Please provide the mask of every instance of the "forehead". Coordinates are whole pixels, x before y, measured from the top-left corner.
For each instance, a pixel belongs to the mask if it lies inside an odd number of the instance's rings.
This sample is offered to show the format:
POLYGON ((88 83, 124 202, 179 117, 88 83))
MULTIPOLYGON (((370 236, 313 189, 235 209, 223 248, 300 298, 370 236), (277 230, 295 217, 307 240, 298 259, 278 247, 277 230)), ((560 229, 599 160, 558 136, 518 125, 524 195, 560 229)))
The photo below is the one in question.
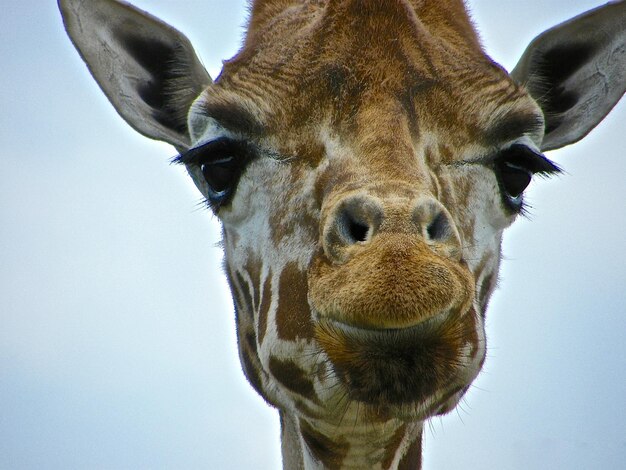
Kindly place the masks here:
POLYGON ((251 18, 249 34, 240 53, 225 65, 221 75, 204 93, 195 112, 215 119, 220 125, 237 133, 256 137, 298 135, 323 127, 347 140, 377 139, 384 130, 400 135, 445 137, 449 145, 489 147, 501 145, 526 133, 539 141, 543 122, 541 112, 533 100, 496 64, 483 53, 461 2, 421 2, 429 8, 420 9, 404 0, 389 0, 332 1, 326 2, 311 2, 288 8, 268 21, 251 18))

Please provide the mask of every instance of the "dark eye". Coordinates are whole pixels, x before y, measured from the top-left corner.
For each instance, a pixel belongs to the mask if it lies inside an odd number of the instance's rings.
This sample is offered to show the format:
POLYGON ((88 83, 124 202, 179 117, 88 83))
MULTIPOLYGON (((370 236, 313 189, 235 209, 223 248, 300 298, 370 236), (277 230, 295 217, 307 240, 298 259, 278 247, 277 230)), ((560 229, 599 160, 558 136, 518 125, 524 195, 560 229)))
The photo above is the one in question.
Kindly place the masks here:
POLYGON ((189 150, 175 159, 174 162, 198 166, 208 186, 208 203, 216 209, 228 202, 229 198, 233 195, 240 177, 250 158, 251 152, 249 145, 242 141, 237 141, 226 138, 220 138, 189 150))
POLYGON ((231 188, 238 175, 240 169, 236 157, 228 155, 214 160, 210 160, 200 165, 203 176, 209 187, 213 198, 218 198, 224 196, 231 188))
POLYGON ((517 165, 514 163, 504 160, 497 163, 498 176, 503 190, 509 198, 518 198, 528 186, 532 178, 532 173, 526 169, 517 165))
POLYGON ((530 183, 534 174, 548 175, 560 172, 560 169, 542 155, 525 145, 519 144, 515 144, 499 153, 493 160, 493 166, 502 194, 505 205, 514 212, 521 212, 523 204, 523 193, 530 183))

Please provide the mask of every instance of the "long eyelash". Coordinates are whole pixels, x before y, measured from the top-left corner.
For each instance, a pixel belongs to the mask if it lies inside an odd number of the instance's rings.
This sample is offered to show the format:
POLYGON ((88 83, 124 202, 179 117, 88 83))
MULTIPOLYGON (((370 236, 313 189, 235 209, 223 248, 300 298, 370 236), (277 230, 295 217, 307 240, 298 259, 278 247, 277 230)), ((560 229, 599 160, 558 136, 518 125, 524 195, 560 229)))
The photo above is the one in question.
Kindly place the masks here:
MULTIPOLYGON (((563 172, 562 168, 542 154, 534 152, 527 147, 523 150, 525 155, 522 157, 529 165, 528 169, 532 172, 533 177, 538 176, 545 179, 552 177, 554 175, 558 175, 563 172)), ((531 219, 532 215, 531 211, 533 207, 526 198, 523 198, 517 212, 520 216, 526 219, 531 219)))
POLYGON ((525 185, 521 192, 514 197, 509 194, 501 179, 502 175, 502 168, 516 169, 526 173, 532 178, 536 175, 546 178, 562 172, 561 168, 534 149, 524 144, 514 144, 509 147, 501 150, 488 158, 482 160, 483 164, 491 168, 495 171, 502 194, 503 205, 512 213, 528 218, 530 214, 531 207, 524 198, 523 193, 525 188, 530 181, 525 185))
POLYGON ((186 152, 185 153, 179 154, 174 156, 170 158, 170 164, 175 165, 179 165, 184 164, 184 156, 186 152))
POLYGON ((200 211, 209 210, 215 215, 217 212, 225 203, 217 201, 213 201, 203 196, 201 196, 194 205, 195 207, 194 211, 200 211))
POLYGON ((494 160, 498 158, 505 152, 514 152, 516 153, 515 157, 519 159, 524 164, 520 166, 524 167, 534 175, 536 174, 541 176, 548 177, 554 174, 558 174, 562 172, 562 169, 556 164, 547 158, 543 154, 536 152, 527 146, 522 144, 514 144, 503 152, 495 156, 494 160))
POLYGON ((533 172, 534 175, 538 175, 547 178, 553 175, 557 175, 563 172, 562 168, 558 165, 544 156, 545 155, 537 155, 539 160, 543 163, 543 168, 533 172))
POLYGON ((517 214, 525 219, 530 220, 532 216, 531 211, 532 207, 524 198, 521 203, 521 204, 517 210, 517 214))
POLYGON ((213 154, 218 155, 225 153, 232 153, 246 155, 251 153, 251 146, 245 141, 235 140, 225 137, 217 139, 192 148, 176 156, 171 159, 171 164, 193 164, 198 165, 204 162, 213 154))
POLYGON ((211 200, 207 198, 203 198, 203 201, 201 201, 205 208, 213 212, 213 213, 217 213, 217 212, 223 204, 222 202, 215 201, 211 201, 211 200))

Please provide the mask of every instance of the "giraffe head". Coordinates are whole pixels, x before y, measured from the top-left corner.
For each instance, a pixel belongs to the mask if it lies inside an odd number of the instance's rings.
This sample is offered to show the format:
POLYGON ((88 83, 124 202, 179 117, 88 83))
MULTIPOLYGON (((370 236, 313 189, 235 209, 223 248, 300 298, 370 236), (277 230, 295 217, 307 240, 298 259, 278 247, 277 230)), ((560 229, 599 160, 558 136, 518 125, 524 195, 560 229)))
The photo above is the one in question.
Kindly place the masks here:
POLYGON ((295 459, 339 466, 353 444, 341 427, 346 416, 378 433, 382 424, 398 453, 388 452, 362 464, 388 466, 411 454, 408 435, 419 435, 422 420, 452 410, 481 369, 485 356, 484 315, 497 279, 502 231, 525 209, 523 193, 534 175, 550 175, 559 169, 541 153, 579 140, 606 115, 624 92, 624 2, 600 8, 546 32, 531 44, 511 76, 484 54, 461 2, 391 0, 253 1, 247 37, 241 50, 212 82, 185 37, 173 28, 126 4, 115 1, 60 0, 66 28, 100 86, 123 117, 141 133, 173 144, 207 204, 222 221, 226 271, 235 303, 242 366, 253 388, 282 412, 284 432, 295 432, 302 447, 295 459))

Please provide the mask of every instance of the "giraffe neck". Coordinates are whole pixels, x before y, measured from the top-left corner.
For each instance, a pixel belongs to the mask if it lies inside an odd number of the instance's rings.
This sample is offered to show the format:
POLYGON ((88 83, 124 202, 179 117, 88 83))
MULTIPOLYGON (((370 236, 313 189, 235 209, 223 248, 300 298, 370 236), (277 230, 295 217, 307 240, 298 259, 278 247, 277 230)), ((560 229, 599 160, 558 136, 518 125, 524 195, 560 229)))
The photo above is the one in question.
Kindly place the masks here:
POLYGON ((317 420, 303 419, 282 411, 281 422, 283 468, 303 470, 343 469, 404 470, 421 470, 421 446, 423 424, 419 422, 409 424, 394 420, 383 423, 357 423, 345 415, 337 425, 317 420))

